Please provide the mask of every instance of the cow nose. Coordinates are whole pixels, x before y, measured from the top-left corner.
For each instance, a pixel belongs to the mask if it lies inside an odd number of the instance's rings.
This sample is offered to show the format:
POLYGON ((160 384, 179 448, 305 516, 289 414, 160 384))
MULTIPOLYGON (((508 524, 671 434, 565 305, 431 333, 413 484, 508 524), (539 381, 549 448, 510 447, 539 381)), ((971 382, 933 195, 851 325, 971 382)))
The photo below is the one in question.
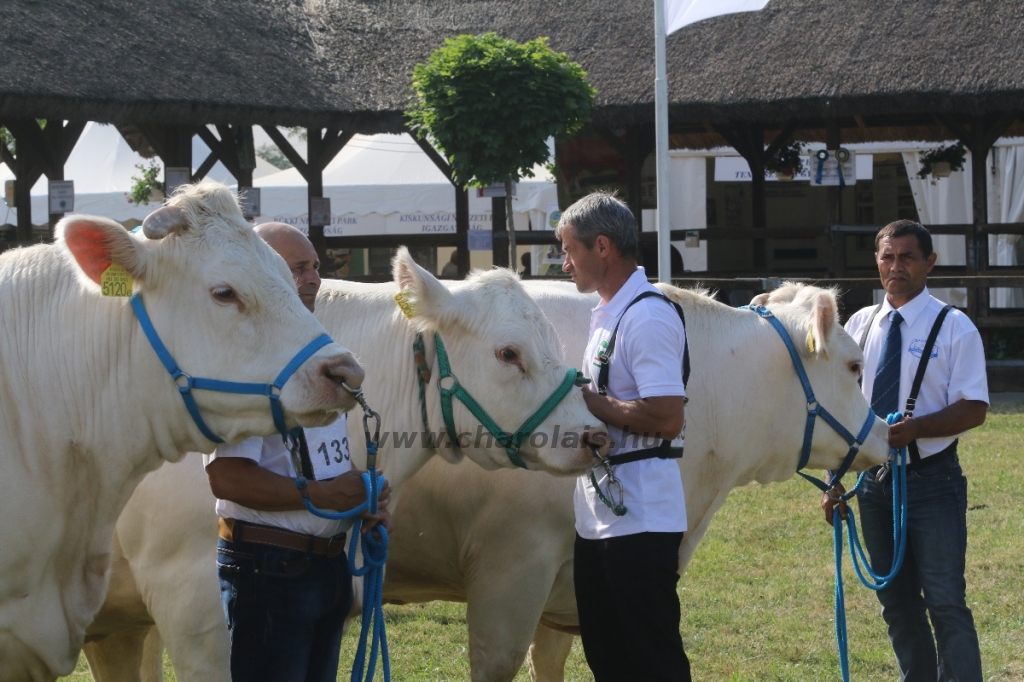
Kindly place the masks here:
POLYGON ((345 353, 325 361, 321 368, 322 375, 340 386, 343 383, 351 389, 359 389, 365 377, 365 372, 351 353, 345 353))
POLYGON ((609 448, 609 436, 606 428, 602 427, 584 433, 581 439, 581 445, 585 448, 591 450, 597 450, 599 454, 603 457, 607 455, 609 448))

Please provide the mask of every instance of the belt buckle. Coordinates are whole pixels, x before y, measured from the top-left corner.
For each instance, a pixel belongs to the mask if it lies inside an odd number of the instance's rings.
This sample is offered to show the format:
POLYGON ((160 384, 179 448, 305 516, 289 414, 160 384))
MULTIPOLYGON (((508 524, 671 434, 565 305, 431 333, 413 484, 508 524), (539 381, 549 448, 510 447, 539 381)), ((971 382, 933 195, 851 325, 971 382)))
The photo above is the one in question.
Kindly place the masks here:
POLYGON ((325 553, 327 556, 332 558, 343 552, 346 536, 347 535, 343 533, 331 537, 328 541, 325 553))

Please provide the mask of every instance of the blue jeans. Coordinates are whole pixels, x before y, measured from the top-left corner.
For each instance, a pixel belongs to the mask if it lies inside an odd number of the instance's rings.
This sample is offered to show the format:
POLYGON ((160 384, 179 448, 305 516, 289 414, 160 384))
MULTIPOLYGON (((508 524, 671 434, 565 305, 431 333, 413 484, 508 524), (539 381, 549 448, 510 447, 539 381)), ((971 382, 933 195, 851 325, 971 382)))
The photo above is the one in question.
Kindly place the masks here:
POLYGON ((344 552, 333 558, 244 542, 231 543, 219 538, 217 563, 222 601, 231 640, 231 674, 233 682, 336 682, 343 624, 353 603, 352 582, 344 552))
MULTIPOLYGON (((982 671, 978 639, 972 615, 965 601, 965 579, 967 486, 957 456, 908 473, 907 479, 908 513, 906 554, 900 572, 889 586, 877 592, 892 644, 904 682, 982 682, 982 671), (928 619, 934 627, 934 638, 928 619)), ((892 490, 889 478, 880 485, 869 472, 858 498, 864 539, 874 572, 886 575, 891 569, 893 550, 892 490)))

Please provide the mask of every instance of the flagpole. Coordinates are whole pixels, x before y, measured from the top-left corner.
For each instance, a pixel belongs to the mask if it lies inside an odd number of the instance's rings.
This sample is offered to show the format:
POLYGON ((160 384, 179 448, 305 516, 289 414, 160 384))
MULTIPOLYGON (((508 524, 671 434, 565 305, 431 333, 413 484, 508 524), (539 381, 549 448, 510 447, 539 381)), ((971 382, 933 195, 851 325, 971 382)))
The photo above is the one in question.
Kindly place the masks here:
POLYGON ((655 12, 655 113, 656 139, 656 187, 657 209, 658 261, 658 282, 671 282, 670 198, 669 179, 669 131, 666 50, 665 0, 654 0, 655 12))

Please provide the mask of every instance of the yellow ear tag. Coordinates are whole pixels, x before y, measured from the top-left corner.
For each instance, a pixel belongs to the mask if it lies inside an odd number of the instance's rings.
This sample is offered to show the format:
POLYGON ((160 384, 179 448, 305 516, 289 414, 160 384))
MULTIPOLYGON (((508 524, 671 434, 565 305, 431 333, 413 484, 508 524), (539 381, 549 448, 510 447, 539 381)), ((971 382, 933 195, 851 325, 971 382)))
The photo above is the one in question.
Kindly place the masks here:
POLYGON ((814 338, 812 332, 809 330, 807 334, 806 344, 809 352, 814 355, 815 349, 816 347, 814 338))
POLYGON ((406 291, 399 291, 394 297, 395 301, 402 312, 407 319, 413 319, 416 314, 416 309, 413 303, 409 299, 409 293, 406 291))
POLYGON ((119 297, 131 297, 133 293, 133 280, 130 274, 121 266, 117 264, 111 264, 102 274, 100 279, 102 294, 104 296, 119 297))

